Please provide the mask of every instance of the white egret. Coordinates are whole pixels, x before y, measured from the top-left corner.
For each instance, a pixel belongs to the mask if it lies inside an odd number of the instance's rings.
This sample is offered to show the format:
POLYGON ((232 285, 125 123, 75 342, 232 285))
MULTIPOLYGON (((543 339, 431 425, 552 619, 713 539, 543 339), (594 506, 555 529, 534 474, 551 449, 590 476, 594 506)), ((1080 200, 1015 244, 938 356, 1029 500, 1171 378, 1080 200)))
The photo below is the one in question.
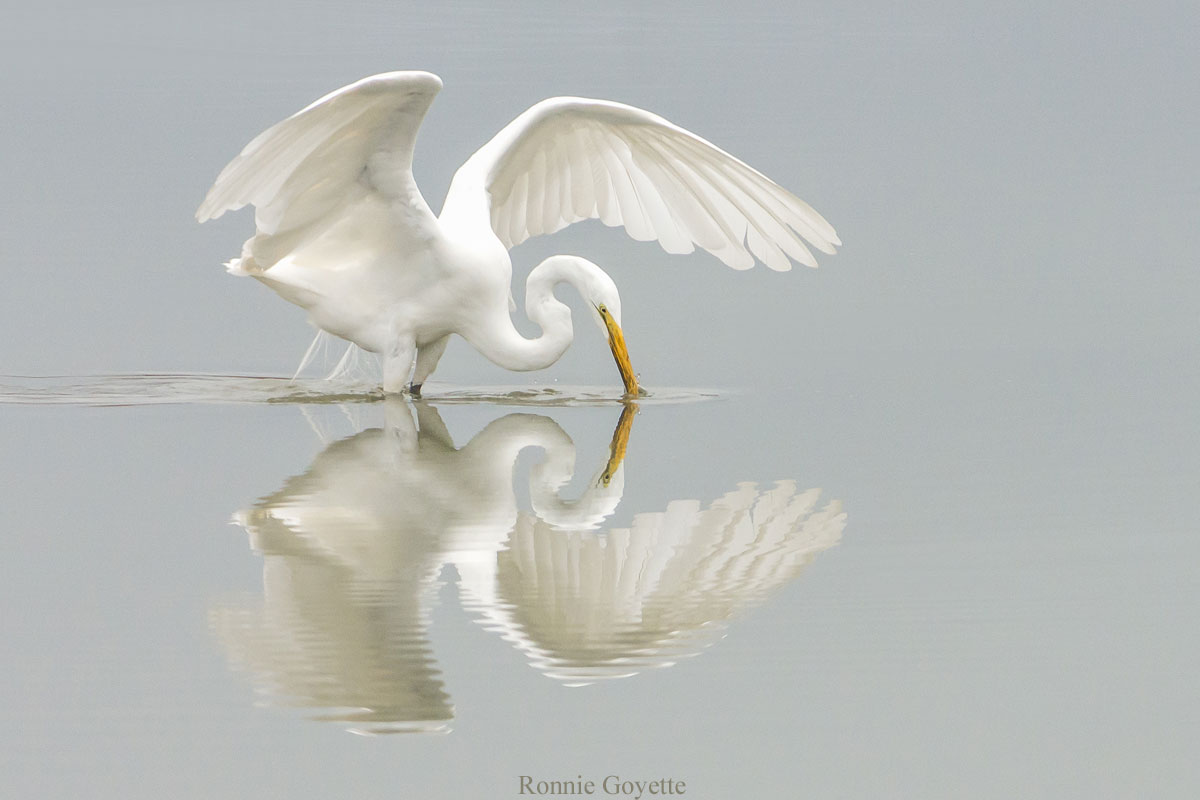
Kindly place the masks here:
POLYGON ((231 273, 255 277, 289 301, 306 309, 314 326, 382 356, 384 392, 400 392, 408 382, 414 395, 434 370, 452 334, 458 334, 491 361, 510 370, 537 370, 555 363, 574 339, 570 309, 552 295, 557 283, 571 284, 583 296, 612 349, 628 396, 639 392, 621 329, 621 301, 613 280, 593 263, 579 257, 553 256, 533 269, 526 282, 526 313, 543 334, 528 340, 513 326, 510 248, 535 235, 555 232, 576 221, 597 217, 609 226, 621 225, 638 241, 658 240, 667 253, 689 253, 698 245, 735 269, 748 269, 758 259, 774 270, 789 270, 792 261, 817 266, 804 241, 831 255, 840 241, 831 225, 811 207, 752 168, 703 139, 647 111, 614 102, 568 97, 549 98, 527 109, 466 161, 454 176, 440 215, 435 217, 414 182, 411 166, 418 127, 443 82, 429 72, 409 71, 374 75, 332 92, 254 138, 220 174, 195 215, 201 223, 248 204, 255 206, 256 233, 227 266, 231 273))

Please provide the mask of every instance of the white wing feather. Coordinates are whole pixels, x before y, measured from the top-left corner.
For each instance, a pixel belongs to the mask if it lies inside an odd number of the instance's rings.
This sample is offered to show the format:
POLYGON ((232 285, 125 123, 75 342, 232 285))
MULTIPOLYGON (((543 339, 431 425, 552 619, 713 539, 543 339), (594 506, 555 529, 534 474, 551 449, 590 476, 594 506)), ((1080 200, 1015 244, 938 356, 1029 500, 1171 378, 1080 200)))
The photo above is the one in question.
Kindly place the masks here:
POLYGON ((650 112, 614 102, 560 96, 535 104, 502 130, 458 171, 445 207, 473 206, 467 195, 486 193, 492 229, 509 249, 531 237, 554 232, 582 219, 597 218, 610 226, 622 225, 635 240, 657 240, 668 253, 689 253, 698 245, 735 269, 747 269, 758 259, 774 270, 790 270, 792 260, 815 268, 816 262, 805 242, 830 255, 841 242, 832 226, 809 205, 741 161, 703 139, 650 112))
POLYGON ((418 127, 443 82, 428 72, 394 72, 369 77, 331 93, 258 135, 220 174, 195 215, 201 223, 248 204, 256 206, 256 224, 260 241, 305 228, 375 192, 393 202, 400 201, 419 217, 433 219, 411 176, 411 163, 418 127))

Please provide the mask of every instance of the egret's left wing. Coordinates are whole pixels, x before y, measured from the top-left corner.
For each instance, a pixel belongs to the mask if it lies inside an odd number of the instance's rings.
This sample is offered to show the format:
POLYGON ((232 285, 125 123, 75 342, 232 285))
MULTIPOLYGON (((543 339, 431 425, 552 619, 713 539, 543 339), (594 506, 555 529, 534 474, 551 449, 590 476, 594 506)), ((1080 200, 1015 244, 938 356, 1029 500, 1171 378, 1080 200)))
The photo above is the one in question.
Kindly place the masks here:
POLYGON ((261 237, 277 236, 306 227, 370 194, 382 197, 392 206, 402 205, 412 217, 432 221, 432 215, 413 182, 410 166, 419 125, 442 84, 432 73, 412 71, 377 74, 332 92, 263 132, 223 169, 195 215, 202 222, 252 203, 256 208, 256 226, 261 237))
POLYGON ((633 238, 641 241, 658 240, 668 253, 689 253, 698 244, 732 267, 746 270, 758 259, 774 270, 790 270, 791 260, 817 266, 804 241, 830 255, 840 242, 832 226, 805 202, 733 156, 692 133, 650 112, 610 101, 560 97, 538 103, 518 117, 468 160, 455 176, 443 214, 476 205, 479 192, 486 195, 491 226, 503 243, 510 248, 533 236, 554 232, 576 221, 597 217, 609 226, 622 225, 633 238))

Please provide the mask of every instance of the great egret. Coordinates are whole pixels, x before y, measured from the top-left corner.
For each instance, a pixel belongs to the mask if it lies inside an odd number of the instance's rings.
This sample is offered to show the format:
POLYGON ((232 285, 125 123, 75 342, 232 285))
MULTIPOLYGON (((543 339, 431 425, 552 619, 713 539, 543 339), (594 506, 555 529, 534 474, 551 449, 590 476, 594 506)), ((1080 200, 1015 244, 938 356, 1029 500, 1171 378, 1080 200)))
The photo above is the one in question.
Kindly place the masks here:
POLYGON ((559 96, 537 103, 505 127, 456 171, 439 217, 433 216, 410 171, 417 130, 443 81, 426 71, 377 74, 332 92, 254 138, 220 174, 195 215, 200 223, 251 203, 256 209, 256 233, 227 267, 232 274, 253 276, 305 310, 315 326, 383 357, 383 391, 401 392, 410 379, 414 395, 434 370, 452 333, 460 335, 493 363, 518 371, 542 369, 557 361, 574 339, 570 308, 553 297, 554 286, 567 282, 580 292, 609 343, 628 396, 639 392, 621 329, 621 301, 614 281, 590 260, 554 255, 533 269, 526 282, 526 313, 543 334, 528 340, 513 327, 510 248, 535 235, 554 232, 576 221, 597 217, 609 226, 621 225, 638 241, 658 240, 668 253, 689 253, 698 245, 735 269, 750 268, 757 258, 774 270, 790 270, 791 261, 817 266, 802 238, 829 255, 840 242, 832 226, 811 207, 752 168, 703 139, 647 111, 608 101, 559 96))

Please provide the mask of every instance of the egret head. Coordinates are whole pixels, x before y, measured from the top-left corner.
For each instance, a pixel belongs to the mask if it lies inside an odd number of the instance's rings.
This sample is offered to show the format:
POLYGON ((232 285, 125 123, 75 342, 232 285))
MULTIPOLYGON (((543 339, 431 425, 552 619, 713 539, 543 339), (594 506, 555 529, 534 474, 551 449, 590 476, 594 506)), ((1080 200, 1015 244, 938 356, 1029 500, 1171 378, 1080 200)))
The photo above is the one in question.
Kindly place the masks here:
POLYGON ((588 312, 608 343, 621 375, 627 397, 636 397, 641 393, 630 361, 621 326, 622 313, 620 295, 613 280, 594 263, 576 256, 560 255, 550 257, 534 268, 526 282, 526 308, 531 319, 545 329, 566 323, 568 342, 571 333, 569 308, 554 298, 553 287, 563 282, 575 288, 585 301, 588 312), (548 316, 552 309, 554 313, 553 319, 548 316))
POLYGON ((604 332, 612 353, 621 375, 626 395, 636 397, 641 393, 630 360, 620 323, 620 309, 619 300, 614 293, 615 304, 611 306, 606 302, 592 302, 593 314, 604 332))
POLYGON ((598 268, 588 271, 586 285, 589 308, 594 320, 605 336, 621 375, 626 395, 636 397, 641 393, 632 367, 621 327, 621 301, 616 285, 608 275, 598 268))

